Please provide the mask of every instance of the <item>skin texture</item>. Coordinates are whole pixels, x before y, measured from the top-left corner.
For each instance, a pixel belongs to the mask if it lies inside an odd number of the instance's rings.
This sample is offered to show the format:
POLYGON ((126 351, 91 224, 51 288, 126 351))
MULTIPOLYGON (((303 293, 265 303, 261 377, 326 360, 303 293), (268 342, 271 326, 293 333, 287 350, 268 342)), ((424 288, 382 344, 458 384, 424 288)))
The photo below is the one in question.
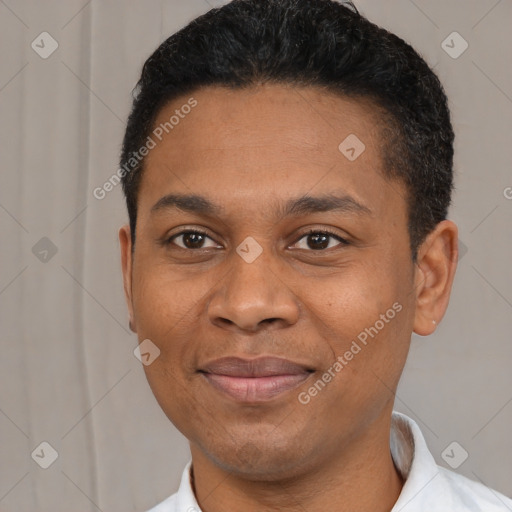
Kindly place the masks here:
MULTIPOLYGON (((457 262, 457 228, 450 220, 442 221, 419 248, 417 264, 411 260, 407 227, 406 190, 400 182, 387 180, 382 171, 383 146, 376 109, 364 102, 342 98, 317 89, 266 84, 242 91, 210 86, 192 93, 198 104, 148 155, 139 193, 135 249, 132 255, 129 226, 123 226, 119 231, 125 290, 131 321, 140 341, 150 339, 161 350, 160 356, 143 370, 162 410, 191 443, 195 494, 204 512, 280 510, 324 511, 336 503, 336 511, 390 511, 400 492, 402 484, 389 452, 390 420, 395 392, 406 359, 412 332, 428 336, 445 313, 457 262), (252 358, 269 355, 289 359, 314 369, 305 383, 262 403, 239 403, 217 390, 197 371, 209 361, 226 356, 252 358), (306 405, 298 400, 299 393, 307 391, 366 328, 372 326, 397 302, 402 308, 306 405), (321 211, 282 216, 285 202, 305 195, 318 196, 326 194, 349 196, 370 211, 321 211), (151 212, 154 203, 170 194, 200 194, 222 208, 215 216, 193 213, 170 207, 151 212), (366 148, 355 161, 349 161, 337 147, 349 134, 356 134, 366 148), (250 235, 263 250, 253 263, 246 262, 235 250, 250 235), (349 243, 345 244, 331 236, 320 250, 307 234, 309 228, 321 233, 327 228, 349 243), (195 228, 207 233, 202 250, 181 235, 164 244, 166 239, 195 228)), ((190 96, 171 102, 162 109, 154 126, 166 121, 190 96)))

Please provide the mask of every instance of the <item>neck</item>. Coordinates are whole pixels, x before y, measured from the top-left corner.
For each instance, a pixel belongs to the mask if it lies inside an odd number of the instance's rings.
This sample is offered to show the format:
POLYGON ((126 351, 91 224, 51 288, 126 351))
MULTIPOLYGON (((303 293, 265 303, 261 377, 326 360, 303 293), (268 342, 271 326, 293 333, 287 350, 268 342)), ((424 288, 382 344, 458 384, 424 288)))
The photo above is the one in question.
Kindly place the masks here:
POLYGON ((329 458, 318 462, 292 478, 268 481, 254 481, 218 467, 196 445, 191 444, 195 496, 203 512, 222 512, 226 510, 243 510, 249 512, 276 511, 277 510, 319 512, 334 508, 340 512, 389 512, 399 497, 403 482, 393 463, 389 447, 390 418, 381 418, 362 435, 352 441, 349 446, 329 458))

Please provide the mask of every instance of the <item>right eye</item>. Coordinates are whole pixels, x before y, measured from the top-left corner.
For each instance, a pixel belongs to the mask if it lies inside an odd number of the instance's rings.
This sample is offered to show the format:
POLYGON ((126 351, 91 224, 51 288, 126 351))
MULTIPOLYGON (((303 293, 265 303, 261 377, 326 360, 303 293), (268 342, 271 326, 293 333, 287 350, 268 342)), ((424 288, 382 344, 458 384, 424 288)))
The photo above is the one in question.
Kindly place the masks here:
POLYGON ((187 250, 202 249, 215 247, 219 247, 214 240, 205 233, 206 232, 195 230, 188 230, 186 231, 182 231, 169 237, 165 242, 165 245, 176 245, 182 249, 187 250), (211 245, 205 248, 204 243, 207 238, 215 245, 211 245), (180 239, 180 243, 176 242, 180 239))

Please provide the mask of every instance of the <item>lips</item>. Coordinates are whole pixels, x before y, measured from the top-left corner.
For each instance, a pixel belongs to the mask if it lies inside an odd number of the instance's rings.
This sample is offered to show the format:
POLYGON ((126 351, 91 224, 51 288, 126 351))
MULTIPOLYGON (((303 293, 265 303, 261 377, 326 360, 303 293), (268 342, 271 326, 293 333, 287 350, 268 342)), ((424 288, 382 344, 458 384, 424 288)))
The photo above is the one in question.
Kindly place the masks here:
POLYGON ((262 357, 255 359, 247 359, 236 357, 226 357, 209 362, 199 371, 215 389, 237 401, 254 403, 267 401, 295 388, 305 381, 314 370, 304 365, 280 358, 272 357, 262 357))

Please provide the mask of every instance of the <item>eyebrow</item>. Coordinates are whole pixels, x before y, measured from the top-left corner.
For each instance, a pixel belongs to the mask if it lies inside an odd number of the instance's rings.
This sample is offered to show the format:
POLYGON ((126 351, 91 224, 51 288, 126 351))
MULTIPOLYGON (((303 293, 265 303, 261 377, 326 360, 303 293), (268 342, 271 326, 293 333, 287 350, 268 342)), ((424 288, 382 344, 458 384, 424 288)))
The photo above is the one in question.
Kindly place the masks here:
POLYGON ((151 209, 152 213, 174 208, 193 213, 208 215, 219 215, 223 209, 206 198, 202 196, 191 194, 169 194, 158 200, 151 209))
MULTIPOLYGON (((298 198, 288 200, 283 206, 278 204, 276 209, 278 217, 297 216, 321 212, 336 211, 342 213, 350 213, 372 215, 372 211, 367 207, 357 201, 352 197, 348 195, 339 196, 331 194, 326 194, 317 196, 304 195, 298 198)), ((165 210, 176 208, 191 213, 213 216, 218 216, 224 211, 224 207, 214 203, 205 197, 193 194, 168 194, 157 201, 151 209, 151 213, 156 213, 165 210)))

